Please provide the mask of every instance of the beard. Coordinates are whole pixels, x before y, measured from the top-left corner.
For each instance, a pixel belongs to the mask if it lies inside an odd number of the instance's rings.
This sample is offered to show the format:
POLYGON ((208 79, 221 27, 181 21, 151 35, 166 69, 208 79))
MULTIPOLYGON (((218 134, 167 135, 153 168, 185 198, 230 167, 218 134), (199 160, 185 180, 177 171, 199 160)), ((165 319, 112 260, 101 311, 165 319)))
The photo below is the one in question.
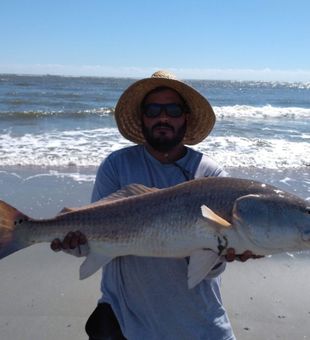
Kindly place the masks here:
POLYGON ((166 123, 159 123, 150 128, 148 128, 142 123, 142 132, 147 143, 156 150, 160 152, 167 152, 169 151, 181 143, 185 135, 186 129, 186 120, 183 125, 177 130, 176 130, 170 125, 166 123), (158 127, 163 127, 172 129, 174 132, 174 137, 170 138, 164 135, 155 136, 154 133, 154 129, 158 127))

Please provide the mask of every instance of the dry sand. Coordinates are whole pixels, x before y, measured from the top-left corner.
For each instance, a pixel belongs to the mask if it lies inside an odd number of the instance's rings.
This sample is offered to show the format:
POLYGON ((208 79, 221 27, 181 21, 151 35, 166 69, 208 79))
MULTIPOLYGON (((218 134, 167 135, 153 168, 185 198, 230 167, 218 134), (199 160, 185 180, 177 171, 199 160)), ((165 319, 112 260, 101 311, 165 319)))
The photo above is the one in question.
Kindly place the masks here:
POLYGON ((78 279, 79 263, 83 260, 61 254, 56 254, 49 250, 48 243, 30 247, 1 260, 0 269, 1 280, 0 285, 0 340, 7 340, 83 340, 87 339, 84 329, 85 321, 96 305, 99 294, 100 272, 83 282, 78 279))
MULTIPOLYGON (((100 272, 85 281, 78 281, 78 271, 79 263, 83 260, 61 254, 55 254, 50 251, 47 244, 42 244, 31 247, 0 261, 0 340, 53 340, 57 339, 74 340, 83 340, 87 339, 84 329, 84 324, 96 304, 99 294, 100 272)), ((267 340, 303 340, 310 339, 310 272, 307 266, 307 258, 300 258, 292 259, 287 256, 274 259, 267 258, 240 263, 235 262, 228 265, 223 277, 223 298, 236 334, 237 339, 248 340, 262 339, 267 340)))
POLYGON ((291 258, 286 255, 270 258, 266 258, 258 260, 252 260, 245 263, 239 263, 235 262, 228 265, 223 278, 223 299, 231 320, 237 339, 246 340, 306 340, 310 339, 310 297, 309 290, 310 284, 309 257, 303 257, 291 258))

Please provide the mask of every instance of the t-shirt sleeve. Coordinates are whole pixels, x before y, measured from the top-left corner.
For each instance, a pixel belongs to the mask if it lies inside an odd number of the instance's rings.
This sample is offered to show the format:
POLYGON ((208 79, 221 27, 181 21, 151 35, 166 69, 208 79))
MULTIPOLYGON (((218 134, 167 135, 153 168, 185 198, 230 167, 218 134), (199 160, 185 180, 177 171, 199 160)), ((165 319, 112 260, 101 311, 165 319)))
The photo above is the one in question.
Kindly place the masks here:
POLYGON ((98 169, 93 189, 91 198, 91 202, 94 202, 106 197, 120 189, 120 186, 118 178, 117 170, 112 161, 110 157, 107 157, 101 164, 98 169))
POLYGON ((203 155, 195 173, 195 178, 208 177, 226 177, 228 176, 227 172, 220 167, 215 161, 209 158, 205 155, 203 155))

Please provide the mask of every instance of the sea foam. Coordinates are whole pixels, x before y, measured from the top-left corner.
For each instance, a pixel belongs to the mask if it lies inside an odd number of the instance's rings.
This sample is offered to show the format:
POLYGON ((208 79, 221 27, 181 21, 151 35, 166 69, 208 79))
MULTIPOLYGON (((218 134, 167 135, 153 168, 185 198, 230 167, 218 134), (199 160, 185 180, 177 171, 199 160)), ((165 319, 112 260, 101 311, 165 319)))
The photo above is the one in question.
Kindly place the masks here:
MULTIPOLYGON (((109 153, 133 144, 120 136, 117 128, 99 128, 101 129, 58 131, 54 131, 35 134, 27 133, 20 136, 14 135, 10 132, 0 135, 0 145, 5 146, 0 148, 0 161, 3 166, 21 165, 28 166, 97 166, 109 153)), ((263 138, 243 137, 232 135, 225 136, 211 136, 201 143, 194 147, 210 156, 223 166, 246 167, 251 166, 274 169, 281 168, 310 167, 310 143, 306 140, 302 142, 298 141, 273 138, 263 138)))

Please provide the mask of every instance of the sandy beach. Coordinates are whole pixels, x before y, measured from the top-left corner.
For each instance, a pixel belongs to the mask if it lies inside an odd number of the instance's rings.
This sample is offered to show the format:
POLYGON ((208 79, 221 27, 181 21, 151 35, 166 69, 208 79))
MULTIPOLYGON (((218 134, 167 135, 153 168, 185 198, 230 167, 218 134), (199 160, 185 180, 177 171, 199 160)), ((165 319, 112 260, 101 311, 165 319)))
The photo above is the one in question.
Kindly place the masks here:
POLYGON ((78 271, 81 260, 64 254, 56 254, 51 251, 48 244, 33 246, 2 260, 0 264, 1 281, 0 288, 0 340, 53 340, 57 339, 76 340, 86 339, 87 337, 84 331, 84 325, 87 318, 95 307, 99 294, 100 272, 85 281, 78 280, 78 271))
MULTIPOLYGON (((100 272, 85 281, 78 281, 78 270, 81 259, 77 259, 67 255, 51 253, 47 244, 33 246, 2 260, 0 264, 1 281, 0 286, 0 338, 4 340, 52 340, 56 339, 77 340, 87 339, 84 329, 84 324, 95 305, 99 294, 100 272)), ((281 256, 273 259, 268 258, 240 263, 235 262, 228 265, 222 279, 223 283, 223 299, 231 320, 237 339, 246 340, 260 339, 273 340, 303 340, 310 339, 310 273, 308 269, 307 260, 299 257, 294 259, 287 256, 281 256)))
POLYGON ((256 260, 251 260, 246 263, 239 263, 235 262, 228 265, 223 277, 223 289, 222 289, 224 304, 228 311, 237 339, 246 340, 262 339, 269 340, 300 340, 310 339, 310 296, 309 292, 310 278, 310 274, 308 268, 308 262, 309 258, 291 258, 287 255, 272 257, 256 260))

